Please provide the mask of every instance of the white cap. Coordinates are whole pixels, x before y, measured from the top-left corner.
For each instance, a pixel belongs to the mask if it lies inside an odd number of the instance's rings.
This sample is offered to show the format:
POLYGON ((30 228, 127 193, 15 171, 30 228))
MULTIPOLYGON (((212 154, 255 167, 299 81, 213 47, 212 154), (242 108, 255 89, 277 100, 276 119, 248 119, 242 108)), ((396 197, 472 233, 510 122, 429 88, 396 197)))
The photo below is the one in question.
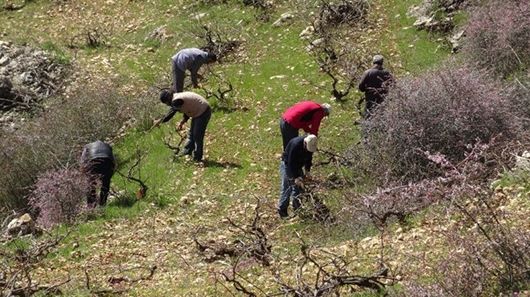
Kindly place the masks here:
POLYGON ((327 103, 323 103, 322 105, 321 103, 321 107, 325 110, 323 111, 327 114, 326 115, 330 116, 329 115, 331 112, 331 105, 327 103))
POLYGON ((304 139, 304 143, 307 150, 307 151, 312 152, 312 153, 317 151, 317 136, 316 136, 312 134, 308 134, 304 139))

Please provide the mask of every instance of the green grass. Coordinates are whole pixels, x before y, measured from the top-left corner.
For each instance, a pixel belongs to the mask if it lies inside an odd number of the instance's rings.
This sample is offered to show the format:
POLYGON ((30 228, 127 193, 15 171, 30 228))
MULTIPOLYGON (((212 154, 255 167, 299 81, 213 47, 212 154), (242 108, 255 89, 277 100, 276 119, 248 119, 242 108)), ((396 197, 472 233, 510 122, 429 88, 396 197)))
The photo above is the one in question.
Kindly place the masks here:
POLYGON ((69 53, 59 46, 51 41, 47 41, 42 44, 41 47, 44 50, 52 53, 54 57, 56 62, 63 65, 67 65, 71 63, 72 59, 69 53))
POLYGON ((394 42, 397 44, 402 62, 401 67, 401 71, 412 74, 418 74, 426 70, 436 66, 446 58, 450 52, 450 48, 443 42, 436 40, 443 37, 432 35, 425 31, 418 31, 413 27, 414 19, 407 15, 410 6, 420 4, 420 0, 387 0, 383 1, 385 8, 388 12, 390 34, 384 34, 381 40, 383 45, 394 42))

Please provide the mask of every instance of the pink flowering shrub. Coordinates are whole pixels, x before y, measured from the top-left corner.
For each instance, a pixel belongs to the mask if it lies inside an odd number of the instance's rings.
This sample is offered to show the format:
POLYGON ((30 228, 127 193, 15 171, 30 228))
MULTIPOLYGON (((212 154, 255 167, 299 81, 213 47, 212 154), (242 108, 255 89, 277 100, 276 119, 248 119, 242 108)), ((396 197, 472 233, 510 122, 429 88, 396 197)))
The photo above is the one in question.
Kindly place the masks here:
POLYGON ((516 135, 518 130, 518 120, 513 114, 507 90, 503 90, 501 86, 483 76, 481 72, 464 67, 449 66, 429 72, 419 77, 399 80, 384 102, 376 111, 373 117, 363 123, 363 133, 365 138, 361 145, 362 152, 376 163, 377 176, 391 176, 395 179, 404 181, 417 180, 439 174, 439 170, 424 156, 423 152, 440 153, 452 162, 462 161, 472 145, 478 142, 488 143, 494 136, 498 138, 497 143, 516 135))
POLYGON ((470 18, 466 30, 467 40, 464 46, 464 51, 467 55, 470 61, 477 63, 480 67, 493 70, 496 73, 505 77, 520 69, 527 69, 530 65, 530 1, 508 0, 491 0, 487 4, 476 7, 470 12, 470 18))
POLYGON ((44 227, 48 228, 61 223, 73 223, 77 217, 86 210, 87 204, 87 196, 90 190, 90 182, 87 175, 76 169, 60 169, 46 172, 38 177, 33 189, 29 197, 29 203, 32 208, 38 212, 37 222, 44 227))

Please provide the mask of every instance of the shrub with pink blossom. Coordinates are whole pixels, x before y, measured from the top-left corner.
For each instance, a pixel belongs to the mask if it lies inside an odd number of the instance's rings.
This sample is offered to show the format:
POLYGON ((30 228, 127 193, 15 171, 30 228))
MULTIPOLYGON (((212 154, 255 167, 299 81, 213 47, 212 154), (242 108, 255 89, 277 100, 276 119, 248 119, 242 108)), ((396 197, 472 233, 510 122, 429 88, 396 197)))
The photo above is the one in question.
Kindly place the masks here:
POLYGON ((77 217, 87 209, 87 196, 90 190, 90 182, 87 175, 76 169, 60 169, 48 171, 40 175, 37 180, 29 197, 29 203, 32 208, 38 212, 37 222, 44 227, 48 228, 61 223, 73 223, 77 217))
POLYGON ((518 134, 519 129, 518 118, 514 116, 509 98, 510 92, 495 82, 486 78, 481 72, 462 66, 449 65, 440 69, 426 73, 419 77, 400 80, 390 93, 384 103, 376 110, 375 115, 363 123, 364 141, 360 144, 362 152, 378 165, 379 175, 389 175, 399 180, 417 180, 441 173, 430 161, 425 158, 423 152, 440 153, 447 157, 450 162, 457 162, 464 159, 471 146, 478 142, 489 142, 492 138, 497 137, 497 143, 502 145, 503 141, 518 134))

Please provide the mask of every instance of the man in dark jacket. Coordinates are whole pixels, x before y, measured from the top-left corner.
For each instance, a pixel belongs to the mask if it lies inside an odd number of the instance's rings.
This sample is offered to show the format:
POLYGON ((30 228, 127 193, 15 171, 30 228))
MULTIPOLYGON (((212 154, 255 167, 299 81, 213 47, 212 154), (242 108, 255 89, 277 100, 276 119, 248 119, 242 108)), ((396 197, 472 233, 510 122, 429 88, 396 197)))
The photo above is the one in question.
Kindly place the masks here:
POLYGON ((90 174, 91 182, 91 190, 87 201, 89 206, 95 206, 96 198, 96 188, 99 181, 101 185, 99 203, 102 206, 106 204, 107 199, 109 192, 111 179, 113 175, 115 167, 115 159, 110 145, 99 140, 85 145, 81 157, 81 165, 84 172, 90 174))
POLYGON ((302 182, 304 178, 309 178, 309 175, 312 164, 312 155, 317 149, 317 137, 312 134, 307 134, 309 135, 296 137, 290 140, 285 149, 282 158, 280 166, 281 188, 281 192, 278 207, 278 211, 281 218, 288 218, 288 208, 291 196, 293 196, 293 209, 295 210, 300 207, 299 193, 301 192, 302 182))
POLYGON ((198 88, 198 71, 203 64, 212 63, 216 61, 217 57, 215 54, 206 52, 201 50, 197 48, 186 48, 176 53, 172 58, 172 65, 173 87, 174 92, 182 92, 184 87, 185 71, 188 70, 190 71, 192 83, 194 88, 198 88))
POLYGON ((330 114, 331 110, 331 106, 327 103, 321 104, 311 101, 301 101, 290 107, 284 112, 280 120, 280 129, 282 136, 283 146, 284 150, 291 139, 299 135, 299 129, 303 129, 307 133, 318 136, 319 129, 322 119, 330 114))
POLYGON ((191 155, 193 152, 193 159, 198 162, 202 161, 203 153, 203 147, 206 128, 210 119, 212 113, 209 104, 203 97, 198 94, 191 92, 172 93, 166 90, 165 90, 160 93, 160 101, 171 108, 165 117, 155 122, 155 126, 168 121, 178 112, 183 112, 183 118, 179 124, 178 130, 181 130, 184 124, 191 118, 191 126, 188 135, 188 140, 182 153, 184 155, 191 155))
POLYGON ((383 68, 384 57, 380 55, 375 55, 373 58, 373 62, 374 66, 366 71, 364 73, 358 86, 359 90, 365 93, 366 106, 364 114, 364 118, 369 118, 373 113, 378 104, 382 103, 388 91, 388 84, 393 81, 393 77, 388 71, 383 68))

